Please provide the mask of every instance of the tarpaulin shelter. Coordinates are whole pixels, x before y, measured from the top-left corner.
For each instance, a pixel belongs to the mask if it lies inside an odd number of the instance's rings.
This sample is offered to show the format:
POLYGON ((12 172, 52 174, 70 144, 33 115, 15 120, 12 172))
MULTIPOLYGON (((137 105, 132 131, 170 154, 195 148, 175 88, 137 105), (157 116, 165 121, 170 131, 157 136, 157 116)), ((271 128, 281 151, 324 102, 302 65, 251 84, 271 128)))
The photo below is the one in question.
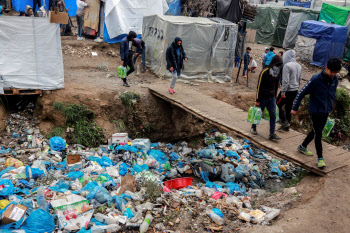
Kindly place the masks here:
POLYGON ((323 3, 322 6, 320 13, 319 21, 323 20, 329 23, 333 22, 338 25, 346 26, 348 21, 349 21, 349 17, 350 7, 345 7, 333 5, 325 3, 323 3))
MULTIPOLYGON (((347 27, 334 24, 330 24, 312 20, 308 20, 303 22, 300 28, 298 37, 302 36, 302 39, 308 43, 307 40, 308 39, 316 41, 313 51, 312 60, 311 64, 321 67, 326 67, 327 62, 330 58, 335 57, 342 58, 343 53, 348 31, 347 27)), ((302 51, 298 47, 298 41, 295 49, 298 56, 298 51, 302 51)))
POLYGON ((169 9, 165 14, 168 15, 179 16, 181 13, 182 6, 181 2, 183 1, 180 0, 169 0, 167 1, 169 9))
POLYGON ((184 49, 189 60, 185 64, 185 68, 182 72, 180 79, 186 80, 211 81, 224 82, 232 79, 232 72, 234 61, 234 57, 237 34, 237 25, 229 21, 218 18, 185 17, 180 16, 155 15, 144 17, 142 35, 143 39, 147 45, 146 50, 146 62, 149 68, 156 74, 163 77, 170 77, 171 73, 166 68, 166 50, 172 43, 176 37, 181 37, 184 49))
POLYGON ((4 80, 0 82, 0 89, 14 87, 14 88, 29 89, 52 90, 64 88, 64 73, 61 44, 60 29, 60 25, 52 23, 46 18, 8 16, 4 17, 0 17, 0 48, 1 52, 0 61, 0 74, 4 80))
POLYGON ((106 0, 105 9, 105 25, 106 29, 104 32, 104 40, 110 43, 114 43, 119 42, 130 30, 134 31, 138 34, 142 34, 142 21, 144 16, 159 14, 163 15, 167 12, 169 8, 166 0, 106 0))
POLYGON ((286 0, 285 2, 285 6, 293 6, 298 7, 309 8, 311 7, 311 3, 312 1, 301 2, 299 1, 286 0))
POLYGON ((241 1, 239 0, 217 0, 217 17, 222 18, 226 20, 230 21, 234 23, 238 23, 241 19, 243 11, 242 13, 242 10, 241 1))
POLYGON ((317 20, 319 16, 319 11, 315 10, 302 8, 302 10, 294 9, 293 8, 291 13, 290 13, 288 22, 284 35, 283 44, 283 48, 291 49, 294 48, 298 36, 298 32, 303 21, 312 20, 317 20))

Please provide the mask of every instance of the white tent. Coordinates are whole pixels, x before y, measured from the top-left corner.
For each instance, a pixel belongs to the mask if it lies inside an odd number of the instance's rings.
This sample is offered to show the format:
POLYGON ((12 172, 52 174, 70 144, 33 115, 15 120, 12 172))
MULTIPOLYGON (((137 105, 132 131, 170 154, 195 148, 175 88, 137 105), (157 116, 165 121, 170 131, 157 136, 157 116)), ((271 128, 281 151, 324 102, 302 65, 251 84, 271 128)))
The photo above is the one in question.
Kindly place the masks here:
POLYGON ((134 31, 138 34, 142 34, 142 21, 144 16, 156 14, 164 14, 169 10, 168 5, 166 0, 106 0, 105 11, 105 21, 108 33, 110 38, 114 38, 122 34, 126 34, 130 31, 134 31))
POLYGON ((144 16, 142 37, 146 44, 146 63, 154 73, 160 76, 166 76, 170 77, 170 73, 166 68, 166 49, 174 40, 176 36, 182 39, 185 52, 189 60, 185 64, 185 68, 181 75, 180 79, 191 80, 195 79, 199 81, 211 82, 209 81, 225 82, 232 79, 232 72, 234 60, 234 55, 237 37, 237 33, 238 29, 236 24, 219 18, 208 18, 159 15, 144 16))
POLYGON ((0 80, 0 90, 12 87, 24 89, 31 89, 52 90, 64 88, 64 73, 61 44, 60 29, 60 25, 49 22, 48 18, 25 17, 9 16, 0 17, 0 76, 2 76, 2 80, 0 80))

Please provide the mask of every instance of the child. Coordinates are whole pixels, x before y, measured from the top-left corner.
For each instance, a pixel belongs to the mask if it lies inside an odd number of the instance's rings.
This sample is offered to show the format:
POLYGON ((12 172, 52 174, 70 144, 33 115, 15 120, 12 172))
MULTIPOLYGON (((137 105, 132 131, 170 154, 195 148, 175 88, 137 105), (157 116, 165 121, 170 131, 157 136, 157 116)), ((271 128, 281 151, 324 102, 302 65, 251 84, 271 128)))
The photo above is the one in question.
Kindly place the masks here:
POLYGON ((251 73, 255 73, 255 69, 257 68, 257 64, 256 61, 255 61, 253 56, 251 57, 252 63, 251 61, 250 71, 251 73))
POLYGON ((252 48, 248 47, 246 48, 246 52, 244 56, 244 62, 243 77, 247 78, 246 77, 246 73, 248 69, 248 67, 251 61, 251 57, 250 55, 251 49, 252 48))
POLYGON ((283 51, 281 51, 277 54, 282 57, 283 57, 283 51))
POLYGON ((269 48, 267 47, 266 46, 263 54, 262 57, 262 69, 265 69, 266 68, 265 63, 265 58, 268 52, 269 52, 269 48))

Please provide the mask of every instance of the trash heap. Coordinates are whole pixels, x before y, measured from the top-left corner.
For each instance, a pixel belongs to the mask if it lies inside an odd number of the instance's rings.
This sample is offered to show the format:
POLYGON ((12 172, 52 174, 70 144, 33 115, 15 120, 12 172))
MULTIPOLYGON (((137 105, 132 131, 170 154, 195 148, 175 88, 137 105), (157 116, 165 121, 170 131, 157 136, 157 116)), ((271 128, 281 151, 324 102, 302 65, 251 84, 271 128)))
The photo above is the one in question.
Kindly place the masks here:
POLYGON ((0 232, 104 232, 137 231, 162 232, 166 230, 179 231, 179 224, 184 224, 188 232, 203 230, 221 230, 225 227, 233 227, 240 223, 266 224, 279 215, 281 210, 252 204, 252 197, 265 191, 267 180, 275 181, 294 176, 299 168, 288 162, 274 159, 263 150, 256 147, 247 140, 236 139, 215 131, 205 135, 205 148, 197 150, 189 148, 186 142, 175 144, 151 143, 149 139, 129 139, 126 134, 114 134, 109 146, 104 144, 98 148, 86 148, 80 145, 69 145, 60 137, 53 137, 48 140, 44 138, 36 127, 36 123, 22 114, 12 114, 9 119, 7 131, 1 139, 2 146, 0 153, 0 232))

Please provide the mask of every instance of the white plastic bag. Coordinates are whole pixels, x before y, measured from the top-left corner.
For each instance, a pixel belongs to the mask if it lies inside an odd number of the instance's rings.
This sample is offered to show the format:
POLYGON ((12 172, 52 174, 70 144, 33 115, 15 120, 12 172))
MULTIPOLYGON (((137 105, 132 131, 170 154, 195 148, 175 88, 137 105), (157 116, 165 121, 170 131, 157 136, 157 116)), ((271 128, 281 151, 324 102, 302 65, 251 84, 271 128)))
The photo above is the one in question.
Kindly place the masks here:
POLYGON ((257 62, 254 60, 253 59, 251 65, 252 69, 253 67, 257 67, 257 62))

